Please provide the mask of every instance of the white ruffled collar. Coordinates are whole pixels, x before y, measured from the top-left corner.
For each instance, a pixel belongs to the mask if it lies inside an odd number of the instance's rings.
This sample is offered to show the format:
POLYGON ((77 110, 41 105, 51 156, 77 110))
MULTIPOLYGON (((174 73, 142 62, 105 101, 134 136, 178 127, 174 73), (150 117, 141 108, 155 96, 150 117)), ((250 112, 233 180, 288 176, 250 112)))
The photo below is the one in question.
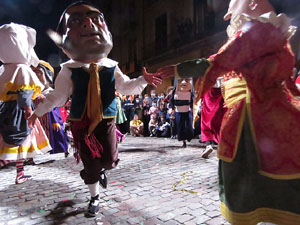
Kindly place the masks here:
POLYGON ((275 26, 275 27, 280 29, 287 39, 289 39, 295 34, 297 27, 291 25, 291 19, 285 14, 278 14, 278 15, 274 12, 268 12, 256 18, 254 18, 246 14, 242 14, 237 16, 231 20, 230 26, 228 26, 227 32, 229 37, 239 29, 243 29, 243 25, 248 22, 251 21, 255 20, 259 21, 263 23, 270 23, 275 26))
MULTIPOLYGON (((71 59, 71 60, 68 61, 62 64, 61 65, 61 66, 65 66, 69 68, 76 68, 83 67, 87 68, 89 67, 89 63, 85 63, 77 61, 71 59)), ((111 59, 107 58, 102 58, 101 60, 97 62, 98 66, 104 66, 108 68, 110 68, 115 66, 119 63, 111 59)))

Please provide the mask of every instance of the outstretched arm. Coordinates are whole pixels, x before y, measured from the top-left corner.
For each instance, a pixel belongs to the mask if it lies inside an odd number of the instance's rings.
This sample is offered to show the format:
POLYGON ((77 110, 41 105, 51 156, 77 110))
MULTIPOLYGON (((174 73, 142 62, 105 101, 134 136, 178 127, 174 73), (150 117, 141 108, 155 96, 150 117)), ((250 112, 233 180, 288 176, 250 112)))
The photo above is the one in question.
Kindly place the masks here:
POLYGON ((161 79, 152 75, 147 73, 137 78, 131 79, 126 75, 122 73, 122 72, 118 66, 116 66, 115 73, 115 80, 116 90, 122 94, 124 95, 139 94, 142 92, 147 85, 147 82, 155 87, 159 84, 161 83, 161 79))
POLYGON ((145 67, 143 67, 143 74, 144 78, 147 82, 147 83, 151 85, 155 88, 158 87, 156 86, 162 83, 162 79, 161 79, 153 74, 149 73, 148 74, 145 67))
POLYGON ((144 70, 147 75, 155 77, 159 77, 163 79, 176 76, 176 77, 180 78, 199 77, 204 76, 205 73, 210 66, 211 65, 209 61, 209 60, 202 58, 204 59, 197 59, 186 61, 183 62, 175 65, 171 65, 164 67, 158 69, 156 73, 147 73, 145 69, 144 70))

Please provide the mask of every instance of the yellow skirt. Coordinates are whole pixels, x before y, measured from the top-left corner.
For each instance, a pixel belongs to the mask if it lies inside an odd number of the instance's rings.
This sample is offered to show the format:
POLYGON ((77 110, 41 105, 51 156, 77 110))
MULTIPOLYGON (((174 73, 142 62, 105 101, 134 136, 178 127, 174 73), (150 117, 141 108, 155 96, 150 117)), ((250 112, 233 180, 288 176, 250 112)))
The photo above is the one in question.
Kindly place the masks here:
POLYGON ((3 160, 16 160, 24 158, 24 159, 28 158, 32 158, 36 155, 39 154, 43 154, 51 150, 52 149, 50 145, 49 141, 38 119, 37 119, 35 123, 31 133, 25 140, 22 145, 18 146, 16 145, 12 145, 5 143, 1 134, 0 135, 0 159, 3 160))

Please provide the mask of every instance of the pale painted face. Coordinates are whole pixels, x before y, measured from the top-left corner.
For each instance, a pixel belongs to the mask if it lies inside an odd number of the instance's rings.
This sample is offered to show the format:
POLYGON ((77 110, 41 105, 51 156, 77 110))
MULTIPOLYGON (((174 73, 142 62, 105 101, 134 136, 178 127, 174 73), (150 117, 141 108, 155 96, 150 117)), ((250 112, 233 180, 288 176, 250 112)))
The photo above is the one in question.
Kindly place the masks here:
POLYGON ((229 4, 228 10, 224 17, 224 20, 228 20, 234 18, 235 16, 243 14, 243 13, 248 15, 254 18, 256 18, 261 15, 263 14, 274 10, 272 6, 269 2, 268 0, 254 0, 254 2, 256 5, 257 6, 253 9, 251 9, 250 4, 253 1, 251 0, 231 0, 229 4))
POLYGON ((44 71, 41 67, 37 66, 39 67, 31 67, 32 69, 35 73, 40 81, 44 86, 48 85, 48 80, 47 82, 46 76, 44 71))
POLYGON ((190 92, 192 89, 192 78, 185 78, 183 79, 178 79, 177 90, 183 92, 190 92))
POLYGON ((70 58, 78 61, 87 62, 96 62, 102 58, 107 57, 113 46, 112 42, 112 38, 110 33, 106 25, 105 21, 101 12, 97 9, 91 6, 87 5, 80 5, 69 8, 65 15, 66 22, 65 26, 66 28, 66 32, 63 36, 63 50, 70 58))
POLYGON ((247 20, 246 20, 240 15, 245 14, 253 18, 256 18, 263 14, 274 10, 270 3, 266 0, 231 0, 229 5, 228 10, 224 17, 224 20, 229 20, 230 18, 230 23, 228 27, 227 28, 227 33, 230 38, 236 31, 238 31, 242 27, 247 20), (251 7, 254 5, 256 7, 251 7))

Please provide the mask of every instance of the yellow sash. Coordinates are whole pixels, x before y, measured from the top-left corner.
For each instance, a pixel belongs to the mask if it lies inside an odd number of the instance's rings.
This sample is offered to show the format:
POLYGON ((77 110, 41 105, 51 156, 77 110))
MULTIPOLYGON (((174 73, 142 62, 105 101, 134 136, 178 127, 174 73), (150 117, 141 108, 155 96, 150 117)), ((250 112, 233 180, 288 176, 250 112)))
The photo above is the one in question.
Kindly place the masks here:
POLYGON ((247 94, 247 85, 246 81, 243 77, 241 78, 233 78, 229 80, 224 82, 225 93, 224 94, 224 100, 227 107, 229 108, 234 105, 238 103, 242 100, 246 98, 247 94))
POLYGON ((99 69, 97 64, 95 63, 91 63, 89 68, 90 78, 88 86, 87 107, 87 117, 89 118, 90 122, 88 130, 88 135, 90 135, 96 127, 102 120, 103 116, 103 110, 101 96, 101 92, 99 76, 99 69))

